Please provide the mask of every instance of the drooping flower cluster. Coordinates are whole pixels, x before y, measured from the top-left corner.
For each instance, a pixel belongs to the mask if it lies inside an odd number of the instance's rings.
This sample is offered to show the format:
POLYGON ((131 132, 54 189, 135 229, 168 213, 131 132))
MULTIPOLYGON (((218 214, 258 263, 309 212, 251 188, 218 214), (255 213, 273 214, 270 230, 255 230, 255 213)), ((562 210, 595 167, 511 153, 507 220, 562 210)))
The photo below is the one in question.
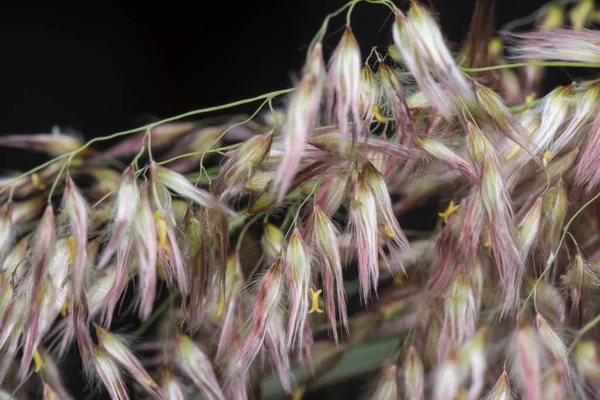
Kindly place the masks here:
POLYGON ((0 383, 0 398, 25 398, 36 389, 48 399, 76 398, 60 371, 74 349, 83 367, 83 379, 94 382, 113 399, 133 399, 138 391, 157 399, 183 399, 197 392, 209 399, 279 398, 278 391, 293 393, 298 400, 304 392, 350 376, 342 371, 382 372, 369 391, 371 399, 509 399, 515 392, 525 399, 593 398, 600 390, 598 291, 600 284, 600 80, 577 81, 542 94, 544 65, 598 67, 600 33, 587 28, 599 16, 592 1, 583 0, 567 10, 561 4, 543 9, 532 32, 506 35, 509 52, 504 54, 502 37, 492 37, 488 10, 477 8, 465 49, 455 58, 430 11, 414 1, 406 14, 384 0, 396 17, 391 29, 393 44, 364 61, 358 40, 348 25, 327 65, 323 52, 324 31, 313 41, 297 88, 258 97, 269 104, 280 94, 290 94, 286 105, 259 116, 208 127, 188 122, 159 123, 99 140, 132 135, 108 148, 98 149, 62 133, 0 137, 0 146, 40 150, 55 158, 31 171, 0 179, 0 383), (403 230, 405 215, 433 212, 431 204, 440 204, 438 223, 432 228, 421 222, 419 231, 403 230), (327 380, 320 373, 338 368, 327 380), (506 65, 507 57, 524 63, 506 65))

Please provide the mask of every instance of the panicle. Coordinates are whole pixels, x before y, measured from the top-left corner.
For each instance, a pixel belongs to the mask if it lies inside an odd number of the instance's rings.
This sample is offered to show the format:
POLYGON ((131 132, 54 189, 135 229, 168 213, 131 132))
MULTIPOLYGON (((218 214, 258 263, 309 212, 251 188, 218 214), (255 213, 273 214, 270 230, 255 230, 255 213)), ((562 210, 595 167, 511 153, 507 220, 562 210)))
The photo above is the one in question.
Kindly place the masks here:
POLYGON ((210 360, 191 338, 183 334, 178 334, 177 342, 178 344, 177 363, 178 367, 194 384, 201 392, 203 396, 208 400, 225 400, 225 397, 219 385, 210 360))
POLYGON ((304 342, 302 337, 309 309, 309 288, 311 284, 311 260, 309 251, 297 227, 291 235, 285 254, 285 265, 288 293, 291 303, 291 309, 289 315, 289 321, 287 329, 287 344, 288 348, 293 348, 304 342))
POLYGON ((327 81, 327 112, 330 122, 338 122, 340 135, 340 153, 345 153, 347 135, 351 132, 353 146, 356 142, 361 132, 362 124, 360 117, 361 91, 361 57, 360 48, 350 27, 347 27, 331 58, 327 81), (349 116, 353 127, 349 128, 349 116))

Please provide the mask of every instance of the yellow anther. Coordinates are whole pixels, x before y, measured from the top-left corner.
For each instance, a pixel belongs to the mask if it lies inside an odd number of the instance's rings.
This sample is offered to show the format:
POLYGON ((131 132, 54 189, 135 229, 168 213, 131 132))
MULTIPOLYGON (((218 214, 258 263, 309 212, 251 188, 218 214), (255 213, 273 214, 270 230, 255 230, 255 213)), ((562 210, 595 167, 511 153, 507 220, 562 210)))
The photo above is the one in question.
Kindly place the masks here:
POLYGON ((44 298, 46 292, 48 288, 48 282, 46 281, 44 281, 41 287, 36 300, 38 308, 40 306, 44 298))
POLYGON ((389 224, 386 223, 384 227, 385 234, 390 238, 396 238, 396 235, 392 230, 389 224))
POLYGON ((377 106, 373 105, 371 108, 373 112, 375 117, 380 123, 386 124, 390 121, 388 119, 382 116, 377 106))
POLYGON ((548 163, 551 157, 551 153, 548 151, 544 153, 542 161, 543 162, 543 166, 546 167, 548 166, 548 163))
POLYGON ((465 389, 464 389, 458 394, 457 399, 458 400, 467 400, 468 396, 468 391, 465 389))
POLYGON ((445 224, 446 223, 447 223, 450 216, 460 208, 460 205, 455 205, 454 201, 452 199, 449 204, 446 210, 442 213, 438 213, 439 217, 443 218, 445 224))
POLYGON ((220 296, 219 304, 217 314, 217 318, 220 319, 222 318, 224 308, 224 304, 225 300, 224 293, 221 293, 220 296))
POLYGON ((308 312, 309 314, 315 312, 320 313, 324 313, 322 312, 324 311, 319 308, 319 298, 322 292, 321 288, 316 292, 314 292, 312 288, 309 288, 312 302, 312 306, 310 310, 308 312))
POLYGON ((405 279, 405 275, 403 273, 399 273, 395 275, 393 280, 394 284, 398 285, 402 285, 403 284, 405 279))
POLYGON ((491 54, 496 55, 501 53, 503 49, 503 42, 501 38, 499 37, 495 37, 490 40, 488 47, 488 50, 491 54))
POLYGON ((70 235, 68 238, 69 252, 68 262, 69 264, 73 262, 75 257, 76 251, 75 240, 73 235, 70 235))
POLYGON ((34 371, 37 373, 43 368, 45 367, 45 364, 41 356, 37 350, 36 350, 33 355, 33 358, 35 365, 34 371))
POLYGON ((62 317, 66 317, 69 306, 68 300, 63 303, 63 305, 60 312, 62 317))
POLYGON ((484 244, 484 247, 487 248, 491 248, 492 246, 491 236, 489 232, 488 230, 486 240, 484 244))
POLYGON ((37 173, 33 173, 31 176, 31 180, 33 185, 41 190, 45 190, 47 187, 45 184, 41 183, 41 181, 38 174, 37 173))
POLYGON ((533 92, 528 95, 527 95, 525 99, 525 103, 529 105, 530 104, 535 100, 537 95, 535 94, 537 93, 533 92))
POLYGON ((300 387, 296 387, 293 391, 292 400, 302 400, 304 394, 306 390, 306 388, 302 386, 300 387))
POLYGON ((382 311, 385 320, 388 320, 399 311, 403 309, 404 309, 404 304, 400 303, 397 303, 386 306, 382 311))
POLYGON ((156 210, 154 216, 155 221, 158 232, 159 243, 158 250, 166 250, 167 248, 166 244, 167 240, 167 227, 166 222, 161 216, 160 211, 156 210))
POLYGON ((505 161, 509 161, 513 158, 520 152, 521 148, 521 147, 517 145, 513 147, 513 148, 507 156, 505 161))

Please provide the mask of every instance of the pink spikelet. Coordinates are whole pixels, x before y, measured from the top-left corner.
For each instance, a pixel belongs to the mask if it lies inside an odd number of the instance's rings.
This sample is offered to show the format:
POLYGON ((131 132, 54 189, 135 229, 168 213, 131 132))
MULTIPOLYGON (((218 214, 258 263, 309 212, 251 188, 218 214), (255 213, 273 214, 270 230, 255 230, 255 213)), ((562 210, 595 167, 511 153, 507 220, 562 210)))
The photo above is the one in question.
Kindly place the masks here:
POLYGON ((352 231, 355 236, 356 244, 358 251, 359 276, 360 282, 362 299, 367 302, 370 297, 372 287, 377 288, 377 284, 379 275, 378 256, 378 231, 377 204, 374 196, 363 175, 359 173, 356 178, 354 184, 354 189, 351 200, 350 211, 350 222, 352 231))
POLYGON ((343 273, 341 259, 337 239, 338 232, 331 221, 318 205, 315 205, 310 219, 310 224, 308 229, 309 235, 309 245, 312 250, 313 263, 316 268, 320 268, 320 274, 322 278, 324 286, 324 294, 326 302, 326 311, 332 331, 334 340, 337 342, 338 338, 337 325, 337 317, 341 319, 342 328, 348 333, 348 321, 346 305, 346 300, 343 283, 343 273), (335 305, 337 301, 337 316, 335 305))
POLYGON ((380 230, 388 249, 394 258, 394 262, 388 261, 388 258, 380 247, 380 253, 387 264, 388 268, 392 269, 392 273, 400 271, 404 272, 404 267, 403 262, 399 254, 403 253, 408 260, 412 263, 414 260, 409 243, 394 214, 392 208, 392 204, 388 188, 383 177, 374 165, 369 162, 363 163, 362 175, 366 183, 373 193, 376 205, 377 221, 380 230))
POLYGON ((192 339, 185 335, 179 333, 178 340, 177 365, 202 393, 203 397, 209 400, 225 400, 225 397, 217 380, 209 358, 205 354, 196 344, 192 339))
POLYGON ((530 400, 537 400, 541 399, 541 389, 540 385, 541 379, 541 362, 542 350, 540 347, 539 338, 533 327, 526 321, 519 317, 517 329, 512 339, 512 348, 514 375, 516 379, 520 382, 521 391, 525 399, 530 400))
POLYGON ((7 201, 0 209, 0 263, 4 263, 4 259, 9 252, 14 240, 15 230, 13 225, 13 221, 12 212, 13 208, 11 203, 7 201))
POLYGON ((103 308, 102 314, 103 326, 108 329, 111 325, 112 319, 118 302, 126 287, 129 273, 129 264, 131 260, 131 253, 132 245, 131 240, 128 238, 121 243, 119 248, 117 251, 117 262, 116 279, 113 285, 108 292, 106 302, 103 308))
POLYGON ((327 111, 331 122, 335 121, 339 125, 340 137, 340 153, 345 153, 347 137, 351 131, 352 143, 356 143, 362 128, 362 123, 360 119, 361 76, 361 59, 360 48, 350 27, 347 27, 331 58, 328 76, 327 111), (353 126, 349 128, 348 117, 352 117, 353 126))
POLYGON ((100 346, 108 355, 132 375, 135 379, 153 398, 166 400, 167 398, 165 394, 144 368, 141 363, 128 348, 128 344, 120 337, 96 326, 96 331, 100 346))
POLYGON ((305 68, 304 74, 294 93, 292 94, 288 108, 285 124, 283 128, 283 155, 276 174, 274 186, 277 190, 278 203, 282 201, 291 185, 293 178, 300 166, 303 151, 310 135, 311 131, 318 121, 324 81, 324 66, 321 43, 317 43, 314 47, 309 60, 305 68))
POLYGON ((225 292, 223 300, 222 323, 216 355, 215 359, 221 359, 225 356, 226 352, 230 350, 236 334, 237 323, 241 316, 241 295, 244 284, 244 278, 241 265, 239 252, 236 252, 229 257, 227 265, 225 292))
POLYGON ((368 137, 370 133, 370 127, 379 104, 381 95, 376 76, 369 65, 366 65, 362 68, 360 77, 361 81, 360 86, 361 91, 360 100, 360 117, 364 122, 364 129, 368 137))
POLYGON ((503 371, 501 375, 496 382, 488 394, 486 395, 485 400, 508 400, 512 399, 511 389, 510 386, 508 374, 506 371, 503 371))
POLYGON ((112 400, 129 400, 129 396, 127 388, 117 364, 103 349, 93 344, 92 343, 94 356, 93 361, 97 374, 108 391, 112 400))
POLYGON ((309 251, 298 229, 295 229, 290 238, 285 254, 285 271, 288 291, 291 302, 291 307, 287 332, 287 347, 292 348, 303 343, 302 337, 310 304, 309 293, 309 289, 311 278, 311 263, 309 251))
POLYGON ((580 194, 583 189, 588 193, 592 192, 600 183, 600 171, 597 167, 600 163, 600 114, 598 114, 594 120, 588 139, 584 146, 580 156, 580 161, 576 168, 575 183, 575 190, 577 195, 580 194))
POLYGON ((408 106, 406 102, 404 89, 392 69, 385 64, 380 64, 378 72, 386 99, 397 123, 399 143, 405 144, 408 138, 414 137, 415 129, 413 120, 408 106))
POLYGON ((66 186, 64 196, 64 209, 68 218, 73 245, 74 254, 71 266, 72 276, 72 299, 70 312, 72 317, 75 335, 85 371, 89 373, 92 369, 93 352, 91 335, 89 329, 88 290, 87 249, 88 225, 88 207, 83 197, 70 177, 66 179, 66 186))
MULTIPOLYGON (((150 169, 153 181, 158 181, 166 188, 158 190, 164 193, 167 189, 178 195, 187 199, 203 207, 217 210, 229 216, 235 216, 235 213, 225 205, 223 204, 210 193, 193 185, 182 175, 160 166, 154 162, 150 165, 150 169)), ((160 213, 165 213, 163 208, 160 213)))
POLYGON ((27 374, 33 355, 34 348, 37 338, 38 329, 40 322, 40 314, 44 297, 47 287, 46 277, 49 264, 53 256, 55 237, 55 218, 52 205, 48 205, 41 220, 35 235, 32 245, 34 251, 32 255, 32 264, 31 277, 32 283, 27 320, 27 332, 20 372, 21 379, 27 374))
POLYGON ((123 173, 116 197, 115 212, 113 220, 114 227, 111 231, 112 233, 109 242, 105 245, 97 263, 97 268, 102 269, 110 260, 120 246, 122 241, 130 228, 134 220, 136 211, 140 196, 135 177, 133 166, 129 166, 123 173))
POLYGON ((142 195, 140 203, 137 210, 133 227, 134 233, 135 250, 137 255, 138 275, 139 290, 136 293, 136 301, 138 305, 140 317, 144 319, 149 317, 152 311, 154 300, 156 295, 157 277, 157 268, 158 238, 153 214, 147 198, 145 190, 142 195))
POLYGON ((563 29, 559 29, 536 31, 513 35, 520 40, 512 49, 516 60, 550 60, 571 61, 588 62, 595 63, 600 62, 600 31, 585 29, 581 30, 563 29))
POLYGON ((482 180, 480 189, 490 234, 493 257, 499 272, 502 283, 502 289, 505 297, 504 312, 512 310, 519 304, 520 288, 524 267, 514 230, 512 210, 509 198, 505 188, 503 179, 496 164, 486 155, 484 159, 482 180))
MULTIPOLYGON (((283 388, 288 392, 290 392, 290 385, 288 376, 290 372, 290 362, 288 354, 288 348, 283 310, 279 308, 270 319, 268 325, 266 333, 265 343, 270 355, 272 362, 274 365, 283 388)), ((306 341, 306 337, 302 336, 298 340, 306 341)), ((302 334, 306 334, 304 328, 302 334)))
POLYGON ((266 273, 261 279, 258 288, 258 292, 255 309, 252 315, 250 331, 244 342, 242 347, 233 360, 230 374, 242 373, 245 374, 263 347, 266 333, 270 319, 276 312, 282 301, 283 297, 284 281, 282 260, 279 256, 274 262, 266 273))

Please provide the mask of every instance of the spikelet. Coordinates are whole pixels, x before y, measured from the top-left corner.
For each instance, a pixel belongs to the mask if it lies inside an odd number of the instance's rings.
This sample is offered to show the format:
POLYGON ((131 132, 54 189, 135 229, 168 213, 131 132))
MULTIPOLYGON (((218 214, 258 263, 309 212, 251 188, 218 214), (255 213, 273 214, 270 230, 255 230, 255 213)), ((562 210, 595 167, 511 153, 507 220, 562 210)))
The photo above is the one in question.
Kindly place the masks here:
POLYGON ((347 27, 331 58, 327 81, 327 112, 330 122, 338 122, 340 135, 340 153, 344 153, 346 148, 347 136, 351 134, 353 146, 356 143, 361 131, 362 124, 360 118, 361 84, 361 58, 360 49, 351 28, 347 27), (348 117, 352 120, 352 127, 349 127, 348 117))

